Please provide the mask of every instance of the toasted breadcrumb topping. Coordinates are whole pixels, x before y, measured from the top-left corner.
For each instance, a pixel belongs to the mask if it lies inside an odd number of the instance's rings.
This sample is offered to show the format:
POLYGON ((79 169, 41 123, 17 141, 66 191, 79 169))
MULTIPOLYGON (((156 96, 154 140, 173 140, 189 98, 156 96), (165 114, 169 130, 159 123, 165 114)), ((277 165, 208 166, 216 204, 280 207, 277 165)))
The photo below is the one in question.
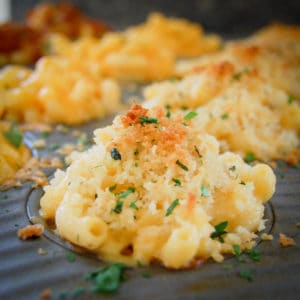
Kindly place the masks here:
POLYGON ((26 240, 35 237, 40 237, 42 234, 44 230, 44 226, 41 224, 36 224, 32 225, 28 225, 24 227, 19 229, 17 233, 18 237, 23 240, 26 240))
POLYGON ((279 236, 280 245, 283 247, 295 246, 296 244, 295 240, 293 238, 289 237, 284 234, 280 233, 279 236))

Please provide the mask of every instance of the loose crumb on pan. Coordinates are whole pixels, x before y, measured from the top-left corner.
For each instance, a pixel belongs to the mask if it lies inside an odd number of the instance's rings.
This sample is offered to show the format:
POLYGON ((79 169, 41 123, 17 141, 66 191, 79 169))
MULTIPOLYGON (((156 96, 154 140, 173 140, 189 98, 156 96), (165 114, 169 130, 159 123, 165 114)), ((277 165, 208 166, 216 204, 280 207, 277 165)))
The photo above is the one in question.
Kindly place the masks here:
POLYGON ((268 241, 273 240, 273 235, 264 233, 261 235, 261 239, 265 241, 268 241))
POLYGON ((47 288, 43 290, 42 291, 40 294, 40 299, 42 300, 46 300, 51 299, 52 291, 50 288, 47 288))
POLYGON ((36 224, 32 225, 28 225, 24 227, 19 229, 17 233, 18 237, 23 240, 26 240, 35 237, 40 237, 42 234, 44 230, 44 226, 41 224, 36 224))
POLYGON ((296 244, 295 240, 293 238, 289 237, 284 234, 280 233, 279 236, 280 245, 283 247, 295 246, 296 244))
POLYGON ((39 255, 44 256, 42 255, 47 255, 48 253, 48 251, 42 248, 38 248, 37 252, 38 252, 39 255))
POLYGON ((300 221, 296 223, 296 226, 300 228, 300 221))

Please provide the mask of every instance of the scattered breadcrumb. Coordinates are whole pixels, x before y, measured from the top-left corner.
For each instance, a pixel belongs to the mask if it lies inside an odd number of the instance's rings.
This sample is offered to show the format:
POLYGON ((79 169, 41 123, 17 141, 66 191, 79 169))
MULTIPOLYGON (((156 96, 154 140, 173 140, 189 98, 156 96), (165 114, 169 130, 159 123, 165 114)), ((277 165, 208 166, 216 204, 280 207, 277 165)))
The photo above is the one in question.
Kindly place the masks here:
POLYGON ((59 132, 63 133, 67 133, 69 130, 69 128, 63 125, 60 124, 56 126, 56 130, 59 132))
POLYGON ((7 181, 1 186, 1 190, 6 190, 13 187, 21 186, 23 182, 29 181, 33 181, 36 186, 45 186, 48 182, 47 178, 45 174, 40 168, 61 168, 63 165, 62 161, 58 158, 43 158, 39 159, 35 157, 33 157, 26 163, 24 167, 17 171, 15 177, 7 181))
POLYGON ((40 237, 42 234, 44 230, 44 226, 41 224, 35 224, 33 225, 28 225, 24 227, 19 229, 17 235, 18 233, 18 237, 23 240, 26 240, 33 237, 40 237))
POLYGON ((36 139, 38 140, 34 141, 32 146, 34 147, 32 148, 41 149, 45 148, 46 144, 46 141, 43 139, 36 139))
POLYGON ((277 162, 273 161, 271 161, 268 163, 272 169, 276 169, 277 167, 277 162))
POLYGON ((38 251, 37 251, 39 255, 43 256, 41 255, 47 255, 48 254, 47 250, 46 250, 42 248, 38 248, 38 251))
POLYGON ((76 137, 80 137, 82 134, 82 132, 78 130, 73 130, 71 134, 72 134, 72 136, 76 137))
POLYGON ((273 235, 264 233, 261 235, 261 239, 265 241, 268 241, 273 240, 273 235))
POLYGON ((71 154, 75 149, 75 145, 73 144, 67 143, 63 145, 62 146, 61 148, 57 150, 57 153, 66 156, 64 155, 68 155, 71 154))
POLYGON ((44 300, 48 300, 51 299, 52 291, 50 288, 47 288, 43 290, 40 294, 40 299, 44 300))
POLYGON ((47 132, 49 133, 53 131, 52 126, 48 124, 36 123, 26 123, 19 126, 19 128, 23 131, 32 131, 43 132, 47 132))
POLYGON ((300 228, 300 222, 299 222, 295 224, 297 225, 296 226, 300 228))
POLYGON ((295 240, 292 238, 280 233, 279 236, 280 245, 283 247, 295 246, 296 244, 295 240))

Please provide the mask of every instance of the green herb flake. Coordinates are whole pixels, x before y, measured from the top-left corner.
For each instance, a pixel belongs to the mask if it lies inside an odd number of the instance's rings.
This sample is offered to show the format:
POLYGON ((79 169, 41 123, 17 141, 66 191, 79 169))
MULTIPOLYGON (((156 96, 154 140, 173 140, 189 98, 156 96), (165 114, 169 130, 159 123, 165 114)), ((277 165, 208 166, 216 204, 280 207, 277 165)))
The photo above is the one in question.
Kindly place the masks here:
POLYGON ((240 246, 236 244, 234 244, 233 247, 233 251, 236 257, 239 262, 245 262, 245 261, 241 256, 242 252, 241 254, 240 246))
POLYGON ((45 131, 41 132, 41 137, 44 138, 48 138, 50 134, 50 132, 48 131, 45 131))
POLYGON ((249 281, 253 281, 254 279, 252 272, 249 270, 241 270, 239 273, 240 277, 248 280, 249 281))
POLYGON ((229 118, 229 114, 228 113, 224 113, 221 115, 221 119, 225 120, 229 118))
POLYGON ((201 197, 209 197, 209 191, 205 185, 201 185, 201 197))
POLYGON ((247 249, 245 252, 250 259, 257 262, 258 261, 260 261, 260 254, 258 250, 259 249, 247 249))
POLYGON ((228 270, 233 269, 234 266, 231 264, 223 264, 222 267, 223 269, 228 270))
POLYGON ((127 190, 122 192, 118 194, 118 198, 123 199, 121 198, 125 198, 130 194, 135 192, 135 188, 131 187, 130 186, 127 190))
POLYGON ((172 180, 175 184, 175 186, 181 186, 181 180, 176 178, 172 178, 172 180))
POLYGON ((13 126, 11 126, 10 130, 6 131, 3 132, 3 135, 7 140, 10 144, 17 148, 19 148, 21 145, 23 141, 23 134, 17 127, 13 126))
POLYGON ((245 159, 244 157, 245 162, 250 163, 254 161, 255 160, 255 156, 254 153, 250 152, 246 153, 245 159))
POLYGON ((121 160, 121 158, 122 158, 120 153, 119 152, 117 148, 112 148, 112 150, 110 152, 112 159, 117 160, 121 160))
POLYGON ((120 214, 122 211, 123 206, 124 202, 123 201, 119 201, 115 204, 117 205, 111 210, 114 212, 118 214, 120 214))
POLYGON ((156 124, 158 123, 158 119, 157 118, 153 118, 145 116, 139 116, 140 124, 144 125, 145 124, 154 124, 152 123, 156 124))
POLYGON ((60 145, 56 144, 52 144, 48 146, 48 149, 52 151, 54 151, 60 148, 60 145))
POLYGON ((298 164, 294 165, 294 168, 299 169, 300 169, 300 163, 296 163, 298 164))
POLYGON ((235 80, 240 80, 242 75, 250 72, 249 68, 246 68, 242 70, 241 71, 234 74, 233 75, 232 79, 235 80))
POLYGON ((230 167, 229 170, 234 172, 235 170, 236 172, 236 166, 234 165, 230 167))
POLYGON ((179 200, 177 199, 175 199, 168 208, 166 213, 165 216, 167 216, 171 215, 171 214, 177 205, 179 205, 179 200))
POLYGON ((116 189, 117 185, 118 184, 115 184, 109 187, 109 191, 112 192, 116 189))
POLYGON ((76 288, 75 288, 72 294, 73 298, 76 298, 80 296, 86 292, 86 288, 82 287, 78 287, 76 288))
POLYGON ((116 291, 119 287, 123 278, 123 273, 126 267, 124 264, 119 263, 115 263, 101 268, 98 270, 89 274, 86 278, 86 280, 91 281, 92 281, 93 285, 92 286, 92 291, 97 292, 102 292, 111 293, 116 291))
POLYGON ((1 201, 2 200, 4 200, 8 199, 8 195, 6 194, 4 194, 0 196, 1 201))
POLYGON ((87 136, 85 135, 81 135, 83 136, 79 137, 78 142, 78 144, 87 145, 89 144, 89 141, 87 136))
POLYGON ((167 110, 166 115, 167 118, 170 118, 171 117, 171 113, 170 110, 167 110))
POLYGON ((139 210, 138 205, 137 207, 136 202, 139 200, 134 200, 136 201, 132 201, 129 206, 131 208, 136 209, 134 210, 139 210))
POLYGON ((176 164, 182 168, 183 170, 188 171, 189 170, 187 166, 186 166, 178 160, 177 159, 176 164))
POLYGON ((289 94, 287 101, 288 104, 290 105, 296 100, 294 96, 290 95, 289 94))
POLYGON ((138 149, 137 148, 134 152, 134 154, 136 157, 139 153, 138 149))
POLYGON ((75 254, 71 252, 68 252, 66 256, 67 257, 67 261, 70 263, 71 263, 75 262, 76 258, 75 254))
POLYGON ((190 112, 184 116, 184 120, 190 120, 194 118, 198 115, 196 112, 190 111, 192 112, 190 112))
POLYGON ((222 236, 223 235, 227 233, 227 231, 225 231, 225 229, 227 226, 228 225, 228 221, 223 221, 225 222, 222 222, 214 226, 215 230, 211 235, 212 240, 213 239, 218 238, 221 243, 224 243, 224 240, 222 236))
POLYGON ((61 300, 67 299, 68 295, 68 291, 64 290, 60 292, 58 296, 58 299, 61 300))
POLYGON ((240 182, 241 185, 246 185, 246 184, 242 179, 240 182))
POLYGON ((151 276, 152 275, 148 272, 143 272, 142 275, 144 278, 150 278, 151 276))

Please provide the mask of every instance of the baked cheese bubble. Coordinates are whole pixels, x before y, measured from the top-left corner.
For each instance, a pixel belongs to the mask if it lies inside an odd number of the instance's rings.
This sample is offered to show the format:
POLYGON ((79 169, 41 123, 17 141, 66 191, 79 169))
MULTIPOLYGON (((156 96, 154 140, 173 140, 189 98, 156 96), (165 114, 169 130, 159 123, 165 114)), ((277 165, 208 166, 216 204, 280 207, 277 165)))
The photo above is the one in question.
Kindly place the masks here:
POLYGON ((30 157, 30 151, 26 147, 23 142, 23 135, 21 131, 14 125, 1 121, 0 124, 0 187, 10 180, 14 178, 18 170, 23 167, 30 157))
POLYGON ((116 117, 112 125, 95 131, 95 145, 85 152, 71 154, 71 163, 66 171, 58 170, 48 186, 44 187, 45 192, 40 202, 42 215, 47 220, 55 223, 57 234, 72 243, 88 250, 109 261, 120 261, 130 265, 147 264, 158 261, 166 267, 177 269, 193 266, 196 262, 211 258, 220 263, 225 253, 233 253, 233 245, 239 245, 242 250, 253 247, 257 231, 264 229, 264 205, 273 195, 275 188, 275 176, 271 168, 265 164, 247 165, 240 156, 230 152, 220 154, 219 143, 214 137, 199 130, 193 121, 194 114, 190 113, 188 117, 179 113, 171 116, 161 107, 147 109, 135 104, 126 114, 116 117))
POLYGON ((4 119, 20 121, 21 122, 36 122, 78 124, 102 117, 121 109, 120 97, 121 92, 118 83, 111 79, 102 78, 97 67, 93 68, 88 67, 81 61, 77 61, 64 57, 41 57, 33 71, 24 67, 9 66, 0 72, 0 95, 3 100, 2 109, 2 114, 4 119))

